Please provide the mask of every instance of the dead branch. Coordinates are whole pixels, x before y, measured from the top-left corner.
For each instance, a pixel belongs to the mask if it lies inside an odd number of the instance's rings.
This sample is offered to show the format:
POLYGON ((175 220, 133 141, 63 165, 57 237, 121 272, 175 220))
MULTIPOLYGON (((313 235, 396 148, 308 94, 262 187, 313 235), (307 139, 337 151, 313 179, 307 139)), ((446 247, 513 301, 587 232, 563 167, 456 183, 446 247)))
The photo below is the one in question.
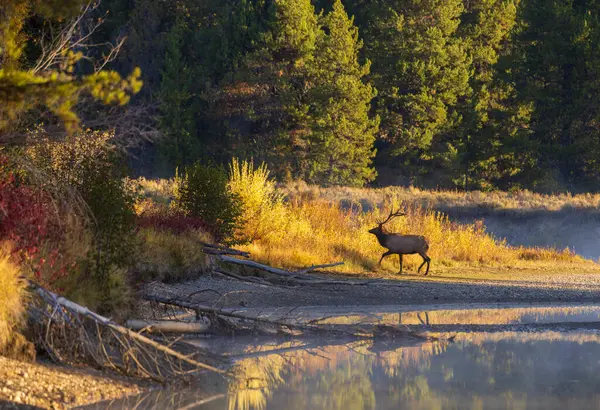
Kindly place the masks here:
POLYGON ((283 276, 293 276, 294 273, 280 269, 271 267, 267 265, 260 264, 260 263, 248 260, 243 260, 231 257, 224 255, 219 255, 219 259, 224 262, 246 266, 265 271, 271 273, 283 276))
POLYGON ((109 42, 95 43, 91 41, 95 32, 102 26, 108 13, 98 16, 96 15, 100 5, 100 1, 91 0, 82 6, 80 13, 68 22, 61 22, 45 21, 39 37, 40 56, 30 71, 34 74, 41 73, 55 67, 64 70, 72 61, 72 57, 69 52, 80 52, 82 59, 92 62, 95 74, 101 71, 105 66, 116 58, 126 39, 122 37, 116 40, 114 44, 109 42), (92 57, 92 52, 103 47, 109 50, 97 60, 92 57))
POLYGON ((317 269, 319 269, 338 266, 342 265, 345 263, 342 261, 336 263, 317 265, 313 265, 307 268, 296 271, 295 274, 304 274, 309 273, 317 269))
MULTIPOLYGON (((384 325, 380 323, 332 324, 318 324, 318 320, 313 320, 306 322, 295 322, 288 320, 284 317, 276 318, 249 314, 232 309, 215 308, 189 302, 152 295, 145 295, 146 300, 193 310, 199 313, 214 315, 217 320, 232 319, 251 322, 276 328, 280 332, 293 335, 297 337, 313 335, 336 337, 379 340, 384 339, 400 339, 407 342, 416 341, 439 340, 452 341, 453 337, 442 338, 422 332, 422 329, 415 329, 404 326, 400 327, 396 326, 384 325)), ((238 322, 229 322, 235 329, 238 322)))
POLYGON ((218 269, 213 269, 212 273, 215 273, 242 281, 258 285, 267 286, 273 286, 273 284, 265 280, 255 277, 250 277, 252 276, 246 277, 242 276, 216 268, 218 269))
MULTIPOLYGON (((54 293, 30 281, 29 283, 34 290, 42 299, 56 310, 62 312, 65 310, 90 319, 97 325, 101 325, 113 332, 114 332, 126 337, 126 341, 116 336, 117 341, 122 344, 134 341, 137 343, 135 349, 130 347, 125 346, 126 357, 137 362, 136 353, 142 350, 144 346, 148 346, 168 356, 175 358, 180 361, 197 368, 201 368, 216 372, 221 374, 226 373, 222 370, 214 367, 194 360, 170 348, 144 336, 129 329, 115 323, 109 319, 89 310, 89 309, 54 293)), ((138 368, 148 375, 153 376, 151 372, 145 370, 143 365, 138 362, 138 368)), ((105 347, 100 340, 100 346, 105 347)), ((160 377, 152 377, 160 380, 160 377)))
MULTIPOLYGON (((261 264, 253 261, 243 260, 222 255, 218 255, 219 260, 224 262, 247 266, 258 269, 284 277, 284 283, 299 285, 336 285, 359 286, 365 286, 377 284, 387 283, 381 280, 363 280, 359 281, 345 280, 336 280, 322 279, 306 274, 317 269, 342 265, 345 262, 341 262, 319 265, 314 265, 296 272, 291 272, 261 264)), ((215 270, 219 273, 244 281, 253 283, 258 282, 248 277, 244 277, 220 270, 215 270)), ((259 283, 265 284, 264 280, 259 283)), ((266 279, 268 282, 273 280, 266 279)), ((404 286, 402 285, 393 285, 396 286, 404 286)))
POLYGON ((141 333, 145 332, 152 333, 207 333, 210 329, 210 325, 206 323, 190 322, 167 320, 147 320, 131 319, 126 322, 125 326, 130 329, 137 331, 141 333))
MULTIPOLYGON (((219 260, 224 262, 246 266, 261 270, 284 277, 289 280, 302 279, 309 281, 315 280, 315 277, 306 274, 305 272, 309 272, 319 268, 335 266, 339 266, 345 262, 338 262, 333 264, 319 265, 315 265, 297 272, 292 272, 262 264, 248 260, 243 260, 223 255, 218 255, 219 260)), ((325 281, 321 281, 321 283, 325 283, 325 281)))
POLYGON ((204 247, 203 252, 211 254, 222 255, 235 255, 244 257, 249 258, 250 254, 244 251, 240 251, 235 249, 220 245, 202 242, 200 242, 204 247))
POLYGON ((170 298, 153 295, 145 295, 144 298, 151 301, 175 306, 194 310, 197 312, 207 313, 213 315, 229 317, 237 319, 248 320, 255 322, 271 325, 280 326, 302 330, 303 329, 316 327, 315 326, 291 323, 279 320, 270 319, 265 317, 259 317, 246 314, 236 311, 232 309, 216 308, 211 307, 170 298))

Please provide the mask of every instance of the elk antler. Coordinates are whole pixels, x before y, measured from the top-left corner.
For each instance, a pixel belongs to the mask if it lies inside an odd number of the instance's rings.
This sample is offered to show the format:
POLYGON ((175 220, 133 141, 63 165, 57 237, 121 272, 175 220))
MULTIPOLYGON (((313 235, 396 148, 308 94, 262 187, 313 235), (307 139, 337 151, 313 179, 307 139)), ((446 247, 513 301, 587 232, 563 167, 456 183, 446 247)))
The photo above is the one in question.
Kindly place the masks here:
POLYGON ((379 221, 377 221, 379 225, 383 225, 393 218, 396 217, 405 215, 406 214, 399 211, 395 212, 394 213, 393 208, 390 212, 390 213, 386 220, 382 222, 378 220, 379 221))

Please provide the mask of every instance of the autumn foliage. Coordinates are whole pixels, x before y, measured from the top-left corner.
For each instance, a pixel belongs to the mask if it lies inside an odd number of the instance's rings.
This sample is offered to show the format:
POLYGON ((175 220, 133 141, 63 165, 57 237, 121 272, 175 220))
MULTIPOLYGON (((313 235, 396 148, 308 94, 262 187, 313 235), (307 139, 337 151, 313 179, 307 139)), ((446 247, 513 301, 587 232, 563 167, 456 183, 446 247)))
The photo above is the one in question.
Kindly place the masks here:
POLYGON ((68 268, 62 263, 59 248, 55 245, 60 243, 65 233, 63 227, 59 221, 51 195, 39 188, 25 185, 19 182, 12 172, 2 176, 0 182, 0 237, 12 244, 13 250, 13 258, 19 263, 29 267, 37 279, 51 285, 57 278, 66 274, 68 268), (42 278, 42 268, 50 269, 51 273, 49 277, 42 278))

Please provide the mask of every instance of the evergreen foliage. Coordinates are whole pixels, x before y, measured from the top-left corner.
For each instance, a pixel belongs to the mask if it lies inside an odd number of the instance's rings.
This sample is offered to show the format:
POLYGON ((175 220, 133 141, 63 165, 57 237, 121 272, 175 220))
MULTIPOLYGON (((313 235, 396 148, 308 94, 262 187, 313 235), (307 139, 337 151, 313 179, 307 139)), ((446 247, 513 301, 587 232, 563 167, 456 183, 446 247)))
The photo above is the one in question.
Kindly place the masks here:
POLYGON ((211 227, 217 241, 224 243, 234 243, 234 231, 241 213, 240 204, 238 198, 228 187, 228 177, 226 172, 221 166, 207 166, 198 162, 185 168, 185 174, 178 184, 176 196, 176 204, 189 216, 198 218, 206 223, 211 227))
POLYGON ((363 82, 362 78, 369 73, 370 62, 360 65, 358 55, 363 43, 358 39, 358 30, 348 16, 340 0, 336 0, 331 11, 322 20, 323 32, 319 39, 311 72, 313 87, 310 93, 311 107, 309 112, 312 120, 308 151, 309 165, 308 181, 329 185, 346 185, 361 186, 373 180, 376 174, 371 165, 375 152, 373 146, 379 122, 379 118, 369 119, 370 103, 376 94, 372 86, 363 82))
POLYGON ((87 95, 106 103, 125 104, 140 88, 142 77, 146 86, 133 103, 157 105, 160 131, 158 172, 208 159, 224 165, 233 157, 263 160, 278 180, 301 179, 323 185, 405 184, 472 190, 526 188, 544 191, 600 190, 599 139, 600 104, 596 103, 600 80, 599 62, 600 12, 597 1, 549 0, 257 0, 223 1, 102 0, 102 9, 109 13, 103 28, 94 34, 94 42, 102 44, 127 35, 127 40, 117 59, 99 73, 92 73, 78 52, 65 55, 65 65, 39 74, 29 70, 39 53, 38 33, 44 22, 66 21, 81 10, 82 0, 55 1, 7 0, 0 8, 0 137, 4 141, 39 121, 37 112, 49 112, 70 131, 78 128, 78 102, 87 95))

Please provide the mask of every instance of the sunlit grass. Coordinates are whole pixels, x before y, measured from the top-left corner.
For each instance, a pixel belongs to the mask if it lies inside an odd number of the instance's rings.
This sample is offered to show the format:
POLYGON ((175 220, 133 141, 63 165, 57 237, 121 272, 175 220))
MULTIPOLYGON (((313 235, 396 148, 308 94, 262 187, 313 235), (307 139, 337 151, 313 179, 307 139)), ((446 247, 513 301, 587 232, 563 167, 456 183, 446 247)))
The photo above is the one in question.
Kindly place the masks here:
POLYGON ((270 240, 282 234, 281 230, 289 216, 284 203, 284 196, 282 192, 276 189, 274 181, 269 180, 269 171, 264 163, 255 169, 252 161, 240 161, 234 158, 229 169, 229 187, 241 203, 242 213, 242 220, 236 230, 236 236, 238 240, 243 241, 270 240))
MULTIPOLYGON (((434 210, 435 203, 462 206, 516 207, 521 206, 554 208, 568 206, 595 206, 600 204, 600 195, 566 195, 551 196, 535 194, 526 191, 514 193, 498 193, 431 191, 393 187, 384 189, 320 188, 299 183, 289 184, 278 192, 268 177, 268 172, 264 166, 255 169, 249 162, 234 162, 230 169, 230 185, 242 198, 245 205, 244 225, 238 229, 252 241, 241 248, 251 253, 254 260, 271 265, 291 269, 339 261, 346 262, 343 266, 334 268, 336 272, 383 275, 398 271, 398 256, 393 255, 385 259, 379 269, 377 262, 385 250, 368 231, 375 226, 378 219, 385 218, 390 210, 403 209, 407 216, 396 218, 386 225, 388 231, 404 234, 424 235, 430 244, 429 255, 432 259, 432 273, 443 271, 448 272, 470 268, 531 269, 557 269, 561 266, 597 266, 593 261, 587 260, 568 249, 534 248, 508 245, 505 240, 496 238, 487 232, 483 223, 461 224, 450 220, 444 213, 434 210), (283 192, 288 195, 282 200, 283 192)), ((145 182, 146 190, 154 195, 167 195, 171 190, 167 181, 145 182)), ((418 255, 404 256, 404 269, 414 271, 423 261, 418 255)))
MULTIPOLYGON (((245 247, 258 261, 287 268, 295 268, 337 261, 345 261, 345 265, 335 270, 350 273, 371 273, 377 270, 377 262, 385 249, 380 246, 374 236, 367 231, 376 225, 376 219, 387 216, 388 208, 363 212, 359 209, 341 209, 339 205, 319 200, 297 201, 288 204, 289 216, 285 229, 285 235, 264 240, 258 240, 245 247)), ((432 265, 440 267, 489 266, 500 267, 531 266, 541 262, 592 263, 566 249, 559 251, 553 249, 512 247, 488 234, 482 224, 460 224, 450 221, 443 213, 416 207, 405 208, 406 216, 393 219, 386 227, 393 232, 423 235, 428 239, 430 246, 429 256, 433 259, 432 265)), ((383 272, 395 272, 398 268, 398 257, 394 255, 383 260, 383 272)), ((407 270, 415 270, 423 260, 418 256, 406 256, 404 265, 407 270)))
POLYGON ((2 353, 14 342, 14 338, 24 322, 24 316, 26 308, 26 283, 20 278, 21 272, 18 266, 10 260, 10 250, 8 244, 4 243, 0 243, 0 353, 2 353))
POLYGON ((548 194, 539 194, 527 190, 483 192, 479 191, 425 190, 412 187, 408 188, 392 186, 383 188, 319 187, 299 181, 282 185, 281 189, 292 198, 299 198, 320 199, 332 202, 361 203, 365 208, 370 207, 380 206, 392 198, 410 205, 417 205, 426 208, 444 209, 449 208, 460 208, 506 210, 518 212, 537 210, 545 210, 554 211, 563 210, 600 209, 600 194, 591 193, 575 194, 570 193, 548 194))

